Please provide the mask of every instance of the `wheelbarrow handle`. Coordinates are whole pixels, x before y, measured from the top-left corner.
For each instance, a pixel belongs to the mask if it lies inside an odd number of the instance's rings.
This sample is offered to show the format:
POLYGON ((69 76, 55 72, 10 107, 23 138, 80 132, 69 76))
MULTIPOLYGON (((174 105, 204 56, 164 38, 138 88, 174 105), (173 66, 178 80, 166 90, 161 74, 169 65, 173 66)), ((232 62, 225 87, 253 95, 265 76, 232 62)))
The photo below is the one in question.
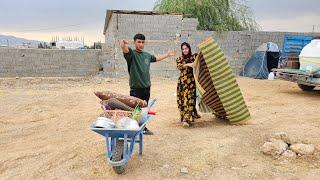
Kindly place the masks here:
POLYGON ((148 111, 148 114, 151 115, 156 115, 157 113, 153 111, 148 111))
POLYGON ((151 107, 155 104, 156 100, 157 99, 154 99, 149 102, 151 103, 149 103, 147 108, 149 109, 147 110, 151 109, 151 107))

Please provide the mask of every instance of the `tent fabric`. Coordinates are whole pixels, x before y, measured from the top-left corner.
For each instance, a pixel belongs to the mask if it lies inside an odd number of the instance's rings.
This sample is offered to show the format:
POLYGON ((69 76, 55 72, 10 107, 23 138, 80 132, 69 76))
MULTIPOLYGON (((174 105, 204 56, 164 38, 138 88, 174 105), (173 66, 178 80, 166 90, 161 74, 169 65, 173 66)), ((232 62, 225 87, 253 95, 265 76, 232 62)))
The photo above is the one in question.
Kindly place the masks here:
POLYGON ((268 42, 267 45, 267 50, 265 51, 270 52, 279 52, 279 48, 278 48, 277 44, 276 44, 272 42, 268 42))
POLYGON ((266 42, 268 43, 264 43, 259 46, 256 50, 256 51, 260 51, 275 52, 279 52, 279 48, 278 48, 277 44, 276 44, 272 42, 266 42))
POLYGON ((247 62, 244 67, 243 72, 243 76, 258 79, 267 79, 269 74, 270 73, 272 68, 276 68, 278 64, 278 60, 280 56, 279 50, 277 45, 271 42, 267 42, 269 43, 264 43, 257 48, 256 50, 247 62))
POLYGON ((250 114, 248 109, 243 98, 242 94, 226 58, 225 57, 223 51, 215 41, 215 40, 211 38, 199 44, 198 46, 201 51, 198 56, 195 65, 194 72, 196 80, 197 89, 201 98, 199 105, 200 111, 211 112, 215 114, 219 118, 223 118, 227 120, 232 124, 242 124, 250 119, 250 114))

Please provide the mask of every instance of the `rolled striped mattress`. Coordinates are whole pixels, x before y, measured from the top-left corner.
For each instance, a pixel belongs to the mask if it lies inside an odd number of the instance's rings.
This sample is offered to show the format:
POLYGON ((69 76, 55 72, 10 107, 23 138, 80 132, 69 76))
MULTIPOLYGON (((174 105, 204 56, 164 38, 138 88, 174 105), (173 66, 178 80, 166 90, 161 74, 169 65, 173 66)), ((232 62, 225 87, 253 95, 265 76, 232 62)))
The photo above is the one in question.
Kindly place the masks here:
POLYGON ((198 45, 200 52, 195 63, 194 74, 196 79, 197 89, 198 94, 200 97, 199 107, 201 112, 211 112, 219 118, 226 119, 232 124, 242 124, 250 119, 250 114, 238 85, 235 77, 232 72, 232 70, 222 50, 216 42, 211 37, 198 45))

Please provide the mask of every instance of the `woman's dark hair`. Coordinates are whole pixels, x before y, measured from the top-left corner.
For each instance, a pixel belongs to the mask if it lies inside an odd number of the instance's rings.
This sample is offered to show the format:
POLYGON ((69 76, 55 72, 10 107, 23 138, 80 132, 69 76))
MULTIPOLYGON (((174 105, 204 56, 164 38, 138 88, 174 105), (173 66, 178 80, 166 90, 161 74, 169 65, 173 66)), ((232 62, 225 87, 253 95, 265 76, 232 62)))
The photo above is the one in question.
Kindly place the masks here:
POLYGON ((185 58, 187 58, 191 56, 192 55, 191 48, 190 44, 186 42, 183 42, 181 45, 181 51, 183 46, 187 46, 189 50, 189 51, 188 55, 184 55, 182 51, 182 56, 185 58))
POLYGON ((145 36, 144 35, 139 33, 140 34, 136 34, 134 37, 134 41, 138 40, 136 39, 145 40, 145 36))

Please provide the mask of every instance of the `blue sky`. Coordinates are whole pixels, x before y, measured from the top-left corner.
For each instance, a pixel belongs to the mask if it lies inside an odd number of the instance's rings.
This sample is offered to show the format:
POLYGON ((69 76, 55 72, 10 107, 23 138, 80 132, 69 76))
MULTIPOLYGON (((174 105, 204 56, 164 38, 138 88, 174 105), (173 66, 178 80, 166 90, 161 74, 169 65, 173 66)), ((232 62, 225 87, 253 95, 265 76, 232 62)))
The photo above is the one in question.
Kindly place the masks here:
MULTIPOLYGON (((105 41, 102 33, 106 9, 144 10, 152 10, 156 0, 65 0, 1 0, 0 5, 0 34, 13 35, 30 39, 35 39, 39 40, 50 41, 52 36, 73 36, 84 37, 88 45, 94 41, 105 41)), ((312 31, 314 26, 315 31, 320 32, 320 0, 314 0, 247 0, 248 6, 252 8, 254 15, 262 30, 269 31, 300 31, 305 32, 312 31)))

